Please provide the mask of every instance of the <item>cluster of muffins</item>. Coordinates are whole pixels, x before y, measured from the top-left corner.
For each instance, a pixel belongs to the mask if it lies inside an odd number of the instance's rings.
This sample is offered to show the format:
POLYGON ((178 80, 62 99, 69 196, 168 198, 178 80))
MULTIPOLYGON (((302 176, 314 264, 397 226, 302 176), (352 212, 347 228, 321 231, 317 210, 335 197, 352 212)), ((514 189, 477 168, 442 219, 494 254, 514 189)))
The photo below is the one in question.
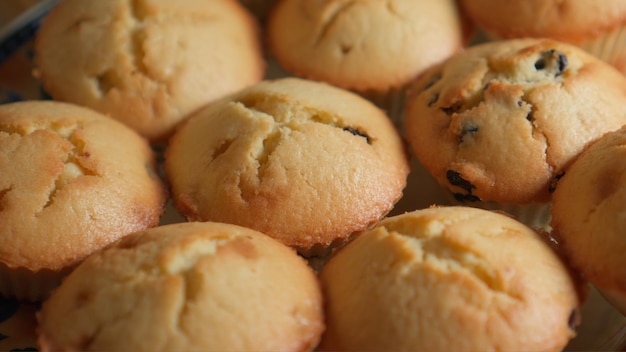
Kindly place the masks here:
MULTIPOLYGON (((473 26, 482 26, 468 5, 450 0, 345 1, 341 0, 215 1, 102 1, 62 0, 44 20, 35 45, 36 76, 55 101, 31 101, 0 106, 0 295, 42 303, 37 316, 37 343, 40 350, 562 350, 576 334, 588 279, 624 312, 626 301, 622 254, 626 245, 618 219, 626 165, 619 161, 626 138, 626 77, 609 64, 578 46, 540 36, 469 45, 473 26), (406 187, 413 156, 451 198, 424 209, 398 210, 398 200, 413 197, 406 187), (291 77, 266 79, 267 60, 275 60, 291 77), (182 218, 176 224, 164 224, 163 215, 167 200, 182 218)), ((430 184, 417 179, 416 188, 430 184)))

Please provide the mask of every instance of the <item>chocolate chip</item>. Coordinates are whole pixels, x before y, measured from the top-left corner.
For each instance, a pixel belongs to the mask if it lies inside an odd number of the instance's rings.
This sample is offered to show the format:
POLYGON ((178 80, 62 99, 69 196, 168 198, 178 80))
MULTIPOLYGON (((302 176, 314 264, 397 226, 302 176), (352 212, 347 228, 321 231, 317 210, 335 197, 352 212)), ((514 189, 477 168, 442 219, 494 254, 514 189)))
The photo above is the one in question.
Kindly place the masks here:
POLYGON ((559 180, 564 176, 565 172, 561 172, 556 175, 555 176, 550 183, 549 188, 549 192, 552 193, 555 191, 559 180))
POLYGON ((451 115, 460 111, 462 107, 462 103, 458 101, 453 104, 447 107, 442 107, 441 110, 446 113, 446 114, 451 115))
POLYGON ((454 186, 460 187, 465 190, 468 194, 455 193, 453 194, 456 200, 462 202, 471 202, 480 201, 480 198, 472 194, 472 192, 476 187, 462 177, 460 173, 449 169, 446 173, 446 177, 450 183, 454 186))
POLYGON ((371 140, 369 136, 365 133, 355 128, 349 127, 344 127, 343 130, 357 136, 365 138, 367 143, 370 144, 371 144, 371 140))
POLYGON ((435 93, 431 98, 428 103, 428 107, 431 107, 438 101, 439 97, 439 93, 435 93))
POLYGON ((559 76, 564 72, 568 65, 568 60, 567 56, 563 53, 554 49, 552 49, 540 53, 540 58, 535 62, 534 66, 536 70, 548 70, 553 72, 555 76, 559 76))
POLYGON ((533 110, 529 111, 526 117, 526 121, 527 120, 532 122, 534 119, 533 115, 533 111, 531 111, 533 110))
POLYGON ((469 134, 473 135, 478 132, 479 128, 475 124, 471 123, 467 123, 463 125, 458 139, 458 143, 460 144, 464 142, 464 138, 469 134))
POLYGON ((480 201, 480 198, 474 195, 470 194, 468 194, 454 193, 453 195, 456 200, 460 202, 475 202, 480 201))
POLYGON ((452 170, 448 170, 446 173, 446 177, 450 183, 454 186, 458 186, 466 191, 471 194, 472 190, 476 188, 476 187, 462 177, 460 173, 452 170))
POLYGON ((541 70, 545 69, 546 65, 545 59, 543 58, 541 58, 535 62, 535 66, 534 64, 536 70, 541 70))
POLYGON ((558 66, 560 73, 563 73, 567 67, 568 65, 568 59, 566 55, 562 53, 559 52, 558 55, 558 66))

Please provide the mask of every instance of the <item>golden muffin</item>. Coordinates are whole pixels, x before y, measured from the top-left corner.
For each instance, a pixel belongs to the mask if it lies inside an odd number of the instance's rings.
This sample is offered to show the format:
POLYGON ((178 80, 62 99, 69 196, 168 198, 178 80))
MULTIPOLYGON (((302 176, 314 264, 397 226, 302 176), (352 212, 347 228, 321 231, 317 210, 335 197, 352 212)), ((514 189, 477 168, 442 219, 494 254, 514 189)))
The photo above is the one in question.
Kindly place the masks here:
POLYGON ((408 101, 406 123, 407 137, 417 158, 432 175, 460 201, 468 205, 507 210, 530 225, 544 228, 549 222, 550 185, 588 144, 608 132, 619 128, 626 123, 626 78, 613 67, 572 45, 545 39, 513 39, 474 46, 431 69, 412 85, 408 101))
POLYGON ((35 40, 37 72, 47 92, 55 99, 87 106, 107 114, 128 125, 152 141, 163 142, 171 133, 176 125, 190 113, 207 103, 258 81, 263 77, 265 67, 256 20, 236 0, 192 0, 168 1, 146 0, 137 1, 125 0, 92 1, 74 0, 63 0, 45 18, 35 40))
POLYGON ((59 102, 32 101, 0 105, 0 294, 27 300, 42 300, 68 271, 89 255, 128 233, 157 225, 164 208, 166 197, 165 187, 157 174, 155 157, 146 140, 125 125, 89 109, 59 102))
POLYGON ((131 234, 83 262, 44 303, 38 317, 38 345, 41 351, 284 351, 309 351, 315 347, 324 328, 321 291, 317 278, 305 261, 292 250, 267 236, 252 230, 233 225, 204 222, 167 225, 131 234))
POLYGON ((581 304, 577 282, 561 259, 543 239, 530 228, 505 215, 481 209, 466 207, 434 207, 387 218, 374 228, 362 234, 337 252, 324 267, 320 276, 325 299, 327 329, 322 338, 321 351, 561 351, 575 334, 575 328, 580 319, 578 311, 581 304))
POLYGON ((607 134, 587 148, 566 171, 564 175, 558 182, 553 195, 552 217, 553 237, 557 239, 559 246, 573 266, 582 272, 586 279, 595 285, 622 313, 626 315, 626 219, 623 211, 626 200, 626 127, 607 134))
POLYGON ((408 153, 399 134, 385 114, 371 103, 355 94, 327 84, 295 78, 285 78, 260 83, 209 105, 192 116, 173 136, 165 153, 164 167, 175 206, 188 220, 225 222, 250 227, 273 237, 305 254, 325 253, 327 249, 372 225, 389 212, 401 197, 409 170, 408 153))

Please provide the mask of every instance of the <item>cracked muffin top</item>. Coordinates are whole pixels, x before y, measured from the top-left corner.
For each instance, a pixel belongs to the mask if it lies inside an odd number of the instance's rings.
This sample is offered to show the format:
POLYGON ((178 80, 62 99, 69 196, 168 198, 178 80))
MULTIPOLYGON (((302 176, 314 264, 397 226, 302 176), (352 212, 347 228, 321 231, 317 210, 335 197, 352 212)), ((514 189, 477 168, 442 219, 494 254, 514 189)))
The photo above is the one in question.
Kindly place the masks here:
POLYGON ((38 345, 41 351, 73 350, 78 351, 284 351, 310 351, 316 346, 324 327, 320 287, 315 274, 294 251, 265 235, 239 226, 215 223, 180 223, 158 227, 129 235, 103 251, 89 258, 67 277, 63 283, 43 305, 38 317, 39 329, 38 345))
POLYGON ((351 234, 365 229, 389 212, 401 197, 409 170, 408 154, 399 134, 385 114, 371 103, 355 94, 327 84, 295 78, 287 78, 261 83, 209 105, 192 116, 173 136, 165 153, 164 165, 176 209, 190 220, 208 220, 232 223, 253 228, 303 252, 319 247, 323 250, 337 240, 344 240, 351 234))
POLYGON ((550 184, 579 153, 588 144, 607 132, 616 130, 626 123, 626 78, 612 67, 574 46, 550 40, 536 39, 516 39, 479 45, 471 48, 430 69, 413 84, 408 97, 406 123, 407 137, 416 156, 438 181, 452 191, 457 199, 465 201, 490 201, 519 204, 548 202, 550 197, 550 184))
POLYGON ((325 0, 321 1, 299 0, 284 0, 278 2, 270 14, 267 26, 269 48, 283 67, 298 76, 327 82, 348 89, 359 91, 385 91, 403 86, 428 67, 445 59, 463 47, 464 34, 456 3, 452 0, 390 0, 386 1, 358 0, 325 0))
POLYGON ((89 109, 58 102, 33 101, 0 105, 0 276, 4 279, 0 285, 0 294, 12 296, 10 279, 14 273, 25 286, 35 273, 48 272, 52 275, 75 265, 90 254, 128 233, 157 225, 164 208, 166 190, 157 174, 155 157, 147 142, 131 129, 116 121, 89 109))
POLYGON ((174 2, 158 0, 114 0, 100 1, 62 0, 44 20, 35 43, 37 72, 46 90, 55 99, 83 105, 108 114, 130 126, 152 141, 161 142, 172 132, 173 128, 191 112, 208 102, 257 82, 263 77, 265 69, 256 20, 236 0, 183 0, 174 2))
POLYGON ((626 202, 626 127, 607 134, 584 150, 558 182, 553 194, 552 215, 553 236, 572 265, 583 273, 586 278, 613 300, 626 315, 626 239, 626 219, 623 215, 626 202))
POLYGON ((549 245, 535 232, 508 216, 481 209, 462 207, 434 207, 387 218, 335 253, 322 270, 320 277, 326 302, 326 329, 320 346, 322 350, 519 351, 561 351, 575 334, 575 329, 579 322, 579 283, 549 245))

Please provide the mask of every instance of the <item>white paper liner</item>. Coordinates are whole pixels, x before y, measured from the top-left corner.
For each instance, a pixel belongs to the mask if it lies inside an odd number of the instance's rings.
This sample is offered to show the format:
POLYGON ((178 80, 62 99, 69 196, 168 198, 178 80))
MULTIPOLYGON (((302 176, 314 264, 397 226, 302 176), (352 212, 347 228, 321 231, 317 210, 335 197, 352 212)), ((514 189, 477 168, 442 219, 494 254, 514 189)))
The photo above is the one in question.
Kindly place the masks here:
POLYGON ((532 203, 524 204, 502 203, 491 201, 485 201, 463 202, 455 199, 452 192, 448 192, 452 205, 460 205, 474 207, 494 211, 500 211, 508 214, 520 222, 536 230, 541 231, 550 232, 551 228, 550 224, 551 220, 551 203, 532 203))
POLYGON ((614 66, 623 73, 626 73, 626 27, 617 27, 617 28, 598 37, 584 41, 580 43, 574 43, 600 59, 614 66))
POLYGON ((364 91, 353 91, 373 103, 385 112, 403 136, 404 134, 404 117, 406 97, 406 87, 399 87, 397 88, 391 88, 387 91, 384 92, 372 90, 364 91))
POLYGON ((65 268, 60 271, 46 270, 45 269, 34 272, 24 268, 10 268, 6 265, 0 262, 0 294, 6 297, 15 298, 20 301, 35 302, 40 302, 46 299, 54 288, 61 284, 62 279, 73 269, 65 268))

